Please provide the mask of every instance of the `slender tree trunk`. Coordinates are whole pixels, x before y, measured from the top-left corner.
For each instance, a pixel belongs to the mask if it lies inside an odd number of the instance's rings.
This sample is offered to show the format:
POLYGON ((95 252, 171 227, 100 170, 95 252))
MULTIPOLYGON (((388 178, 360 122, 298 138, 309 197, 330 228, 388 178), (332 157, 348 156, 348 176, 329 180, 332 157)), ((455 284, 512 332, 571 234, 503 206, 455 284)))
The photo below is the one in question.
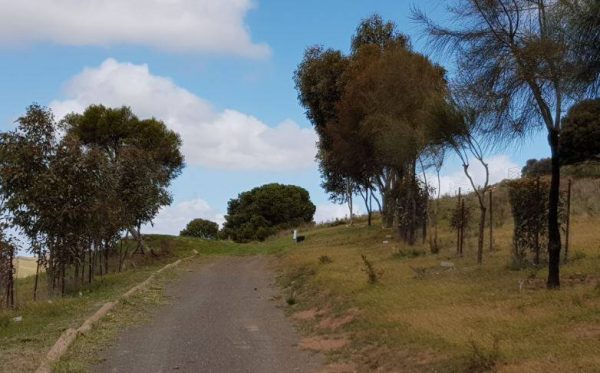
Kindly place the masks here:
POLYGON ((551 153, 552 173, 550 186, 548 212, 548 243, 549 265, 549 270, 547 282, 547 288, 554 289, 560 287, 560 257, 561 245, 560 230, 558 220, 558 215, 560 179, 559 137, 558 130, 554 129, 549 132, 549 141, 551 149, 551 153))
POLYGON ((38 256, 36 266, 36 271, 34 283, 33 296, 33 300, 36 301, 37 299, 37 293, 39 277, 39 273, 41 257, 41 254, 38 254, 38 256))
POLYGON ((94 271, 93 264, 93 258, 92 247, 93 243, 90 243, 90 245, 88 248, 88 283, 91 284, 93 275, 93 269, 94 271))
POLYGON ((572 181, 570 178, 568 181, 567 195, 566 208, 566 220, 565 225, 566 223, 565 236, 565 247, 564 262, 567 263, 568 261, 569 244, 570 228, 571 201, 571 197, 572 181))
POLYGON ((105 246, 104 253, 105 259, 104 257, 105 270, 105 274, 108 274, 109 272, 109 244, 107 243, 103 246, 105 246))
POLYGON ((493 192, 492 188, 490 188, 489 193, 489 251, 494 251, 493 238, 493 192))
MULTIPOLYGON (((535 224, 534 249, 534 265, 540 265, 540 235, 542 226, 537 218, 535 224)), ((543 210, 545 205, 542 201, 542 193, 540 183, 540 179, 539 175, 536 179, 536 191, 535 195, 537 200, 536 205, 537 207, 536 216, 542 216, 545 212, 541 210, 543 210)))
POLYGON ((478 243, 477 258, 477 262, 478 264, 482 264, 483 253, 484 239, 485 226, 486 214, 486 209, 484 205, 480 205, 480 219, 479 228, 478 243))
POLYGON ((461 221, 457 229, 456 252, 458 256, 462 252, 460 251, 461 241, 462 219, 462 209, 461 192, 461 188, 459 188, 458 195, 458 205, 457 205, 460 210, 461 221))
POLYGON ((8 265, 6 276, 6 304, 7 308, 13 308, 15 304, 14 293, 14 255, 13 248, 6 246, 9 252, 8 265))

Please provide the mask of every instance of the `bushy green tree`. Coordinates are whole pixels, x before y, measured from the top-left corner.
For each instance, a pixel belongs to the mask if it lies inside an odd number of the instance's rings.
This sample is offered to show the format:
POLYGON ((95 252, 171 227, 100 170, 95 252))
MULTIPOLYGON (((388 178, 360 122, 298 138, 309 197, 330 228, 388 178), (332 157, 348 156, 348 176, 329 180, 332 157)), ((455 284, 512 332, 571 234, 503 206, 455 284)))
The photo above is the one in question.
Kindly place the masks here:
POLYGON ((522 168, 521 173, 523 177, 534 177, 547 175, 551 175, 552 171, 551 158, 543 158, 538 160, 536 159, 531 159, 527 160, 525 166, 522 168))
POLYGON ((582 101, 571 108, 563 121, 563 126, 560 139, 561 161, 563 165, 577 163, 587 161, 600 161, 600 99, 582 101))
POLYGON ((242 193, 238 197, 229 201, 225 224, 224 225, 223 234, 237 242, 247 242, 257 240, 263 240, 280 229, 288 228, 298 225, 311 222, 313 218, 316 207, 310 200, 308 191, 300 187, 292 185, 285 185, 273 183, 264 185, 242 193))
MULTIPOLYGON (((156 119, 140 120, 127 108, 112 109, 101 106, 91 106, 82 114, 70 114, 61 123, 57 123, 50 109, 31 104, 26 114, 17 120, 17 129, 0 134, 0 199, 3 203, 2 213, 6 212, 11 226, 16 228, 28 239, 31 252, 46 269, 50 294, 58 288, 64 294, 67 278, 72 276, 74 286, 86 279, 91 282, 96 273, 103 274, 108 272, 109 256, 123 232, 151 221, 161 207, 170 203, 171 199, 167 189, 170 182, 181 170, 184 162, 179 150, 181 143, 177 135, 156 119)), ((34 296, 37 289, 36 277, 34 296)))
POLYGON ((180 232, 180 236, 187 236, 200 238, 205 239, 216 239, 219 231, 219 227, 217 223, 207 220, 199 218, 194 219, 188 223, 185 229, 180 232))

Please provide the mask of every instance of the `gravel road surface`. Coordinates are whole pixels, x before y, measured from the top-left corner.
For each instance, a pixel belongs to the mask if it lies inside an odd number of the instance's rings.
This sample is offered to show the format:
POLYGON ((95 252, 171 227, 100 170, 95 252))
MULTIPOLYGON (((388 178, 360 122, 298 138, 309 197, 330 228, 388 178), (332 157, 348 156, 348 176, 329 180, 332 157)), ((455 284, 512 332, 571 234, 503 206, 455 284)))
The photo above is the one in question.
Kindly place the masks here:
POLYGON ((234 257, 218 259, 210 264, 190 265, 191 271, 186 273, 166 289, 171 300, 170 304, 160 307, 154 314, 150 323, 130 328, 123 332, 113 347, 106 351, 103 363, 96 368, 96 372, 227 372, 315 372, 321 367, 321 356, 296 348, 299 338, 290 322, 272 299, 278 292, 273 286, 274 274, 268 268, 267 259, 262 257, 234 257))

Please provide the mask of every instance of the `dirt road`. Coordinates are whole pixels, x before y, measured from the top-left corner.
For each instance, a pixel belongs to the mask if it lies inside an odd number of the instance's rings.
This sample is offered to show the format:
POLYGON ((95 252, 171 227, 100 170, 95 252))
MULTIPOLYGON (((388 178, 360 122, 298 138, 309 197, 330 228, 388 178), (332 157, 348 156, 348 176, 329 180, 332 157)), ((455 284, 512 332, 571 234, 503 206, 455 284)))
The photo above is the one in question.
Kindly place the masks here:
POLYGON ((193 266, 193 271, 187 273, 166 290, 171 299, 170 304, 162 307, 155 313, 150 323, 124 331, 114 346, 103 356, 106 360, 96 368, 96 372, 169 372, 173 371, 190 372, 309 372, 318 370, 321 363, 320 356, 296 348, 299 338, 290 323, 271 298, 278 293, 272 285, 273 273, 268 270, 265 257, 236 257, 219 259, 210 264, 193 266))

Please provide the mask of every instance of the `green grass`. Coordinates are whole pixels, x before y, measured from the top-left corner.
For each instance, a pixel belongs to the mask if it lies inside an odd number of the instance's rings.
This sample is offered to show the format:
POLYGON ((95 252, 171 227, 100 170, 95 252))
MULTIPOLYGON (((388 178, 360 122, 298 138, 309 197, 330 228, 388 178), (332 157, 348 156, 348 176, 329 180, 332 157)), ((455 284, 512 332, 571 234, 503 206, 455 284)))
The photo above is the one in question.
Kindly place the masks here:
MULTIPOLYGON (((277 259, 278 278, 289 315, 304 310, 323 310, 315 320, 298 322, 299 331, 306 335, 342 336, 350 340, 350 345, 326 355, 330 361, 352 361, 358 370, 405 371, 469 371, 492 366, 497 370, 509 372, 600 371, 600 243, 598 199, 591 197, 596 182, 574 183, 574 198, 571 240, 571 261, 562 267, 563 288, 557 291, 548 291, 542 286, 547 272, 546 267, 509 270, 512 227, 506 195, 501 189, 494 193, 497 199, 493 253, 485 249, 483 266, 475 263, 476 229, 468 230, 464 258, 455 257, 455 234, 448 229, 448 212, 455 202, 451 197, 443 199, 439 228, 440 254, 430 254, 427 245, 404 246, 394 231, 382 229, 378 218, 370 228, 360 219, 352 226, 319 226, 301 230, 307 241, 300 244, 293 243, 290 231, 261 243, 241 244, 168 236, 152 236, 147 239, 149 246, 169 255, 130 262, 124 273, 108 275, 80 291, 72 289, 64 298, 43 299, 35 303, 30 301, 33 277, 17 280, 18 310, 0 312, 0 365, 4 371, 33 371, 49 347, 66 328, 77 326, 103 303, 116 297, 166 263, 190 255, 193 249, 208 258, 223 255, 270 255, 277 259), (325 329, 319 325, 323 320, 352 315, 352 322, 333 329, 325 329), (376 284, 369 284, 361 254, 366 256, 380 277, 376 284), (577 285, 573 279, 588 275, 588 280, 577 285), (454 268, 441 267, 441 261, 454 263, 454 268), (11 320, 16 316, 24 317, 19 324, 11 320)), ((97 362, 99 351, 109 345, 122 327, 146 318, 137 314, 163 302, 162 287, 168 276, 127 304, 120 306, 99 324, 93 337, 81 338, 58 367, 59 371, 86 371, 97 362)))
MULTIPOLYGON (((77 327, 103 304, 108 301, 112 301, 132 287, 147 278, 151 273, 169 262, 192 255, 192 249, 173 240, 168 244, 160 244, 161 237, 149 238, 149 243, 161 254, 156 259, 149 255, 143 257, 138 255, 129 261, 128 269, 120 273, 112 273, 102 277, 97 276, 92 284, 77 288, 68 288, 64 297, 47 297, 45 274, 40 275, 37 303, 32 300, 34 276, 16 279, 16 296, 17 306, 15 310, 0 309, 0 370, 14 372, 31 371, 36 369, 43 356, 64 330, 70 327, 77 327), (15 317, 22 317, 22 321, 16 322, 15 317)), ((114 260, 110 267, 115 268, 114 260)))
POLYGON ((180 267, 173 271, 164 272, 155 278, 149 286, 126 300, 119 303, 116 308, 107 314, 94 328, 93 332, 79 338, 66 354, 54 367, 54 372, 89 372, 93 366, 101 363, 101 353, 113 344, 121 330, 125 327, 150 321, 151 311, 157 306, 168 303, 168 299, 165 295, 164 290, 167 282, 177 277, 180 272, 180 267))

